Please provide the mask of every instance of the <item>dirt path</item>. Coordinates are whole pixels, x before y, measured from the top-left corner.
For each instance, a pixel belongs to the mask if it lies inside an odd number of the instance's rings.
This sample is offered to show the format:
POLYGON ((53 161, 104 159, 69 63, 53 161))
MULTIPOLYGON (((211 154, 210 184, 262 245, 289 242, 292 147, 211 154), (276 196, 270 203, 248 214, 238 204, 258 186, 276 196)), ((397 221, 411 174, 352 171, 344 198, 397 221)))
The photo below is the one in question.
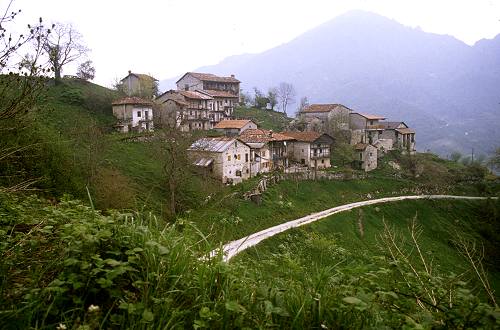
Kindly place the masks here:
MULTIPOLYGON (((239 253, 250 247, 255 246, 263 240, 290 229, 308 224, 332 215, 338 213, 360 207, 370 205, 396 201, 426 199, 455 199, 478 200, 488 199, 485 197, 455 196, 451 195, 414 195, 412 196, 407 196, 389 197, 364 201, 347 204, 328 209, 320 212, 314 213, 304 217, 265 229, 237 240, 229 242, 222 247, 223 253, 224 255, 223 260, 227 262, 228 261, 239 253)), ((216 255, 220 252, 220 248, 211 252, 210 255, 212 257, 216 255)), ((492 197, 492 199, 497 199, 497 197, 492 197)))

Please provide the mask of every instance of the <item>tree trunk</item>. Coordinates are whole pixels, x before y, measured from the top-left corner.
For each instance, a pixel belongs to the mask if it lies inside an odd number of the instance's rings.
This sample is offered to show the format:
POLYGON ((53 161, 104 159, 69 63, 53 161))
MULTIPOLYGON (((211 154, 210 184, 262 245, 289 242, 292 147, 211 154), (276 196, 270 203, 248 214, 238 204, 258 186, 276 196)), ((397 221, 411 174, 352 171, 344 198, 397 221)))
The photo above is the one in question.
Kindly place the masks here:
POLYGON ((59 85, 61 82, 61 70, 60 66, 54 66, 55 82, 56 85, 59 85))

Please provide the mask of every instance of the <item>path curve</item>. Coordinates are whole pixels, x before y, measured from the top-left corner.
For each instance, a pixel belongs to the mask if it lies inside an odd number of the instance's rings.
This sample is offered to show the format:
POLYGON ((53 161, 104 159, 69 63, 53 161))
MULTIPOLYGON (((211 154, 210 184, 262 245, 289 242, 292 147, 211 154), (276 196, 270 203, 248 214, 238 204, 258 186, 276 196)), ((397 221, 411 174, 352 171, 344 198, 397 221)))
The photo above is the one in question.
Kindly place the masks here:
MULTIPOLYGON (((364 206, 389 202, 407 200, 430 199, 458 199, 473 200, 498 199, 498 197, 478 197, 466 196, 444 195, 412 195, 406 196, 389 197, 351 203, 339 206, 315 213, 309 215, 304 217, 265 229, 237 240, 232 241, 222 246, 223 260, 226 262, 241 252, 251 247, 256 245, 262 241, 277 234, 293 228, 300 227, 332 215, 338 213, 364 206)), ((221 251, 220 247, 209 254, 211 258, 218 255, 221 251)))

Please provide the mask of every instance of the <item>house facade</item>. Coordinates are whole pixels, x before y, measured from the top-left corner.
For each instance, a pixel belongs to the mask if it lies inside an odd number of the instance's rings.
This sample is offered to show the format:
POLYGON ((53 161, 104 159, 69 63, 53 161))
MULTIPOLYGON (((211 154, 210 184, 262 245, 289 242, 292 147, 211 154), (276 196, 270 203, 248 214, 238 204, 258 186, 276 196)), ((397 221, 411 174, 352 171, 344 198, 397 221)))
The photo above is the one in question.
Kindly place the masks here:
POLYGON ((224 91, 230 94, 236 96, 239 100, 240 82, 234 75, 228 77, 220 76, 208 73, 188 72, 182 76, 176 83, 178 90, 199 91, 224 91))
POLYGON ((201 167, 207 172, 219 179, 224 183, 231 184, 236 184, 250 177, 250 147, 238 138, 224 137, 215 137, 213 138, 203 138, 196 141, 192 144, 188 150, 188 155, 195 166, 201 167))
POLYGON ((258 129, 247 129, 238 137, 243 141, 249 145, 254 145, 254 161, 258 161, 261 163, 260 168, 266 171, 288 168, 289 164, 291 146, 294 140, 293 138, 280 133, 276 133, 270 130, 258 129))
POLYGON ((224 117, 213 114, 213 98, 203 93, 195 91, 183 91, 169 90, 154 100, 164 114, 161 116, 175 116, 177 125, 181 131, 186 132, 198 130, 207 130, 211 129, 215 119, 220 120, 224 117))
POLYGON ((112 103, 113 114, 118 120, 115 127, 118 131, 125 133, 132 131, 153 131, 153 102, 145 100, 138 97, 126 97, 112 103))
POLYGON ((311 104, 303 109, 299 114, 299 118, 306 123, 306 130, 322 132, 327 132, 337 130, 349 130, 349 114, 353 111, 342 104, 311 104))
POLYGON ((395 149, 399 149, 405 152, 416 153, 415 131, 407 126, 404 122, 384 122, 384 131, 381 138, 389 140, 393 143, 390 150, 395 149))
POLYGON ((364 143, 359 143, 354 146, 356 157, 355 161, 354 159, 355 166, 367 172, 376 169, 378 165, 377 162, 377 148, 370 144, 364 143))
POLYGON ((250 120, 222 120, 215 125, 214 128, 217 131, 223 133, 227 136, 235 136, 239 135, 248 129, 257 129, 257 124, 250 120))
POLYGON ((327 168, 331 167, 330 159, 331 147, 334 141, 334 139, 329 135, 325 133, 322 134, 317 132, 310 131, 308 132, 285 132, 282 134, 293 138, 294 140, 290 147, 290 152, 292 160, 304 166, 317 169, 327 168))
POLYGON ((158 85, 157 87, 158 80, 151 76, 146 74, 142 74, 134 73, 129 70, 127 76, 120 80, 120 83, 123 90, 128 96, 135 96, 150 99, 157 94, 158 90, 158 85))

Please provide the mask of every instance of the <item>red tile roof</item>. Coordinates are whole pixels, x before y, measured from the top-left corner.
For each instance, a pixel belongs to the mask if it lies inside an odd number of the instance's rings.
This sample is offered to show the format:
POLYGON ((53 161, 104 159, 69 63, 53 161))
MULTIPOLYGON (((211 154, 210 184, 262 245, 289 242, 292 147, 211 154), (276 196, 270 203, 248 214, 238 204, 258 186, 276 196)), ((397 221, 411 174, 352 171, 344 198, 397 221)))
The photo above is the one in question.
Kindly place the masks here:
POLYGON ((302 112, 307 113, 325 112, 329 112, 339 107, 343 107, 351 111, 353 111, 352 110, 340 104, 312 104, 303 109, 302 112))
POLYGON ((152 106, 153 104, 151 101, 145 100, 141 98, 137 97, 127 97, 120 99, 113 102, 112 101, 112 105, 143 105, 152 106))
POLYGON ((294 132, 286 131, 288 132, 283 132, 284 135, 291 137, 298 141, 305 142, 313 142, 323 135, 322 134, 317 132, 312 131, 300 132, 294 132))
POLYGON ((250 120, 223 120, 216 124, 214 128, 217 129, 232 129, 232 128, 236 129, 240 129, 244 127, 246 125, 253 122, 250 120))
POLYGON ((290 141, 295 139, 285 135, 281 133, 276 133, 270 130, 258 129, 248 129, 241 133, 239 137, 240 140, 246 143, 250 143, 254 142, 255 143, 260 142, 264 143, 274 141, 290 141))
POLYGON ((240 83, 240 81, 232 76, 230 77, 223 77, 208 73, 187 72, 187 73, 182 76, 176 83, 183 79, 184 77, 185 76, 189 74, 194 77, 200 80, 204 81, 219 82, 240 83))

